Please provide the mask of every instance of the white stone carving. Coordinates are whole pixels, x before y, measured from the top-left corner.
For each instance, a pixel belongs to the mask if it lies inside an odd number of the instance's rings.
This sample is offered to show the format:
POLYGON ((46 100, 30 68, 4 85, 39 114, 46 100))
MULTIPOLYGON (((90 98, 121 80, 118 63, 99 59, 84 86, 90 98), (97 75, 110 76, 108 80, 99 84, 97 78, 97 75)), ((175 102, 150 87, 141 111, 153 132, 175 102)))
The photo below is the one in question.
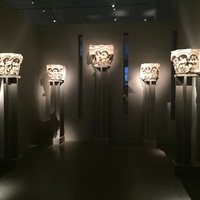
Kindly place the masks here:
POLYGON ((142 65, 141 63, 140 74, 140 78, 144 81, 157 81, 157 80, 159 77, 160 64, 158 63, 143 63, 142 65))
POLYGON ((19 75, 20 67, 21 64, 23 60, 23 56, 21 54, 11 53, 0 53, 0 76, 17 76, 19 75))
POLYGON ((171 51, 171 60, 173 63, 174 69, 176 74, 197 73, 199 73, 200 71, 200 66, 199 62, 200 54, 200 49, 179 49, 177 50, 171 51))
POLYGON ((50 65, 46 65, 46 69, 49 77, 49 80, 56 81, 64 81, 65 77, 66 70, 65 66, 57 64, 48 64, 50 65))
POLYGON ((93 65, 95 67, 111 67, 111 64, 113 60, 114 54, 114 46, 112 45, 90 45, 89 48, 89 55, 91 56, 93 65))

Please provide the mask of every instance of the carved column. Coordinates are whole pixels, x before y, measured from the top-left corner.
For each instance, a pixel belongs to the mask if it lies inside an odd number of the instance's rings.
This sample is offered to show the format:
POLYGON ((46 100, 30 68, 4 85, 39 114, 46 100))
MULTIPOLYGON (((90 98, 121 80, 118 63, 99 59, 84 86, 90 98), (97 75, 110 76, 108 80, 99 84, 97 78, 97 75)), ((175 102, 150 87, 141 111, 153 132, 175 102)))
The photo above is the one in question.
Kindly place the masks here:
POLYGON ((156 141, 155 122, 155 117, 156 119, 155 112, 155 95, 156 81, 157 81, 159 77, 159 73, 160 65, 159 63, 145 63, 141 65, 140 72, 140 78, 143 80, 144 84, 144 134, 143 143, 145 147, 156 147, 156 141))
POLYGON ((108 115, 108 100, 109 98, 108 93, 109 88, 108 81, 108 72, 106 68, 103 69, 101 68, 100 67, 100 71, 96 71, 95 82, 96 80, 96 86, 95 90, 96 96, 96 100, 95 104, 96 108, 95 107, 96 113, 96 127, 95 142, 106 143, 110 142, 109 141, 108 121, 109 120, 108 115))
POLYGON ((95 102, 96 120, 95 128, 96 126, 95 142, 98 143, 109 143, 109 134, 108 123, 109 119, 108 114, 109 105, 108 107, 109 95, 109 84, 108 71, 111 66, 111 64, 113 60, 114 53, 114 49, 113 45, 90 45, 89 48, 89 55, 91 56, 92 64, 92 65, 96 72, 95 75, 95 80, 96 84, 95 91, 95 102))
POLYGON ((0 56, 0 103, 1 107, 0 112, 0 131, 1 145, 4 147, 0 149, 3 156, 4 164, 14 166, 15 160, 18 156, 18 101, 17 97, 18 91, 17 93, 18 87, 18 80, 21 76, 18 76, 20 69, 20 65, 23 59, 22 55, 18 54, 8 53, 2 53, 0 56))
POLYGON ((62 111, 64 110, 63 106, 64 106, 63 102, 63 98, 60 96, 62 95, 60 91, 61 84, 64 82, 65 74, 65 66, 60 65, 56 65, 52 64, 53 65, 47 65, 47 71, 49 76, 50 88, 51 88, 50 93, 50 111, 52 127, 52 143, 55 144, 60 144, 64 142, 65 141, 64 134, 64 114, 62 111))
POLYGON ((171 61, 173 61, 174 69, 176 74, 175 77, 176 88, 175 115, 176 124, 175 153, 175 170, 177 174, 185 174, 187 173, 192 174, 196 173, 196 165, 199 161, 198 155, 200 154, 199 143, 196 141, 199 137, 199 128, 198 121, 199 117, 198 106, 199 108, 198 95, 199 87, 198 83, 200 68, 199 64, 199 60, 200 50, 196 49, 182 49, 178 50, 172 51, 171 56, 171 61))
POLYGON ((178 164, 185 164, 183 165, 191 164, 191 130, 192 102, 192 77, 188 75, 184 74, 185 75, 176 75, 176 113, 175 117, 176 121, 176 135, 175 142, 176 146, 175 155, 175 162, 178 164))

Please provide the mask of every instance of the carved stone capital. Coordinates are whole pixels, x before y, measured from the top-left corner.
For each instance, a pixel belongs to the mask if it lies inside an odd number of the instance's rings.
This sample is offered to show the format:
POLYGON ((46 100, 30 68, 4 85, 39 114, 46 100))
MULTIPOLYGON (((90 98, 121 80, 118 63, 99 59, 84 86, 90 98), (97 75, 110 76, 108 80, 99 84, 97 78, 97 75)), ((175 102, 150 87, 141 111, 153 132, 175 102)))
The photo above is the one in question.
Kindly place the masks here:
POLYGON ((89 48, 89 54, 91 57, 93 66, 98 68, 101 67, 111 67, 111 64, 113 60, 114 54, 114 46, 112 45, 90 45, 89 48))
POLYGON ((171 60, 173 63, 174 69, 176 74, 196 73, 199 73, 200 71, 199 59, 200 57, 200 49, 180 49, 172 51, 171 52, 171 60))
POLYGON ((140 78, 144 81, 157 81, 159 77, 160 64, 158 63, 143 63, 142 65, 141 63, 140 74, 140 78))
POLYGON ((23 56, 21 54, 11 53, 0 53, 0 76, 17 76, 19 75, 20 67, 21 64, 23 60, 23 56))
POLYGON ((54 81, 64 81, 65 77, 66 70, 65 66, 57 64, 48 64, 50 65, 46 65, 46 69, 49 77, 49 80, 54 81))

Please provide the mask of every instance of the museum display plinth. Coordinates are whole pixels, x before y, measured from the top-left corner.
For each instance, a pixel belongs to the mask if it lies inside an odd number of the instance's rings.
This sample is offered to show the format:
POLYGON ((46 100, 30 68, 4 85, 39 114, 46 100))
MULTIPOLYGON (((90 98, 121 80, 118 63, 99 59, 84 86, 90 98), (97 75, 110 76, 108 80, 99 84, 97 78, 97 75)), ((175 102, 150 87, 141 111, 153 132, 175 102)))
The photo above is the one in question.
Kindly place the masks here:
POLYGON ((191 174, 200 175, 199 160, 200 162, 200 155, 199 151, 200 147, 200 143, 199 141, 200 135, 199 130, 200 132, 199 124, 198 122, 200 118, 199 107, 200 99, 199 101, 200 87, 199 81, 200 63, 199 61, 200 57, 200 49, 178 49, 171 52, 171 60, 173 63, 175 75, 175 88, 176 86, 175 95, 175 118, 176 122, 175 151, 175 162, 174 160, 176 174, 191 174))
POLYGON ((108 103, 109 95, 108 97, 109 91, 108 93, 109 88, 108 83, 108 68, 98 68, 100 69, 96 69, 96 95, 95 93, 96 101, 96 128, 95 143, 109 144, 108 125, 108 119, 109 121, 108 114, 108 103))
POLYGON ((112 60, 113 62, 114 52, 114 46, 111 44, 107 45, 102 44, 98 45, 90 45, 89 48, 89 54, 91 58, 91 64, 95 71, 95 101, 96 109, 95 107, 96 117, 96 122, 95 126, 96 128, 95 143, 106 144, 110 143, 109 142, 108 129, 108 119, 109 121, 108 112, 108 103, 109 95, 108 97, 109 92, 108 91, 109 87, 108 82, 108 71, 111 66, 112 60))
POLYGON ((142 63, 140 69, 140 77, 143 81, 144 85, 144 128, 144 134, 143 143, 144 147, 154 148, 156 147, 156 143, 155 122, 155 93, 156 83, 159 77, 160 64, 158 63, 142 63))
POLYGON ((64 81, 58 80, 50 80, 51 94, 50 105, 50 109, 53 126, 53 136, 52 143, 55 144, 60 144, 64 142, 65 141, 64 132, 64 111, 63 104, 64 106, 63 99, 60 93, 60 87, 63 82, 64 81))
POLYGON ((156 143, 155 124, 155 93, 156 81, 151 81, 144 81, 144 119, 144 133, 143 144, 145 147, 149 147, 152 148, 156 147, 156 143))
POLYGON ((21 54, 13 53, 0 53, 0 154, 2 154, 3 160, 3 165, 6 165, 6 167, 12 167, 15 163, 15 161, 18 156, 18 108, 17 110, 18 102, 17 95, 18 83, 20 68, 20 66, 23 60, 23 56, 21 54))
POLYGON ((1 106, 0 115, 1 115, 0 120, 1 127, 0 128, 1 132, 1 136, 3 148, 2 150, 3 152, 3 164, 6 165, 11 166, 15 164, 15 161, 18 156, 18 101, 17 97, 18 83, 20 76, 0 76, 0 91, 1 95, 0 102, 1 106))
POLYGON ((61 86, 64 81, 65 77, 66 70, 65 66, 58 64, 48 64, 50 65, 46 65, 46 68, 49 79, 50 87, 50 107, 51 123, 52 121, 51 128, 51 134, 52 134, 50 139, 52 139, 52 144, 54 144, 54 145, 63 143, 65 141, 64 132, 64 105, 63 98, 61 95, 61 86))
POLYGON ((175 101, 176 108, 175 112, 176 124, 175 155, 175 170, 176 174, 200 174, 200 154, 199 156, 200 143, 199 138, 200 140, 200 127, 199 123, 200 117, 200 112, 199 108, 200 102, 200 78, 198 74, 179 74, 175 76, 176 90, 176 103, 175 101))

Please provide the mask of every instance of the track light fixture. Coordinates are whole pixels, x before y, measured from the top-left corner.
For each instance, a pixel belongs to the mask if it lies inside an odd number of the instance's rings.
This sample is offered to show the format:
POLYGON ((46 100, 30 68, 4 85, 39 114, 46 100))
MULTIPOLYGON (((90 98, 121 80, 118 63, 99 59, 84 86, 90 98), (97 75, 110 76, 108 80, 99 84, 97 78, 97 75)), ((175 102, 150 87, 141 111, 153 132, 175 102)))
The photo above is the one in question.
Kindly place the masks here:
POLYGON ((116 6, 114 2, 114 0, 111 0, 110 3, 110 4, 112 8, 113 14, 113 18, 114 16, 113 21, 116 22, 117 21, 116 14, 116 6))
POLYGON ((46 9, 44 3, 43 5, 43 1, 41 0, 32 0, 30 1, 34 8, 35 9, 40 9, 42 13, 49 14, 51 18, 52 23, 57 23, 57 22, 61 23, 59 19, 57 19, 56 12, 56 8, 52 8, 51 12, 49 8, 46 9))
POLYGON ((144 22, 146 22, 148 17, 146 13, 144 17, 144 22))

